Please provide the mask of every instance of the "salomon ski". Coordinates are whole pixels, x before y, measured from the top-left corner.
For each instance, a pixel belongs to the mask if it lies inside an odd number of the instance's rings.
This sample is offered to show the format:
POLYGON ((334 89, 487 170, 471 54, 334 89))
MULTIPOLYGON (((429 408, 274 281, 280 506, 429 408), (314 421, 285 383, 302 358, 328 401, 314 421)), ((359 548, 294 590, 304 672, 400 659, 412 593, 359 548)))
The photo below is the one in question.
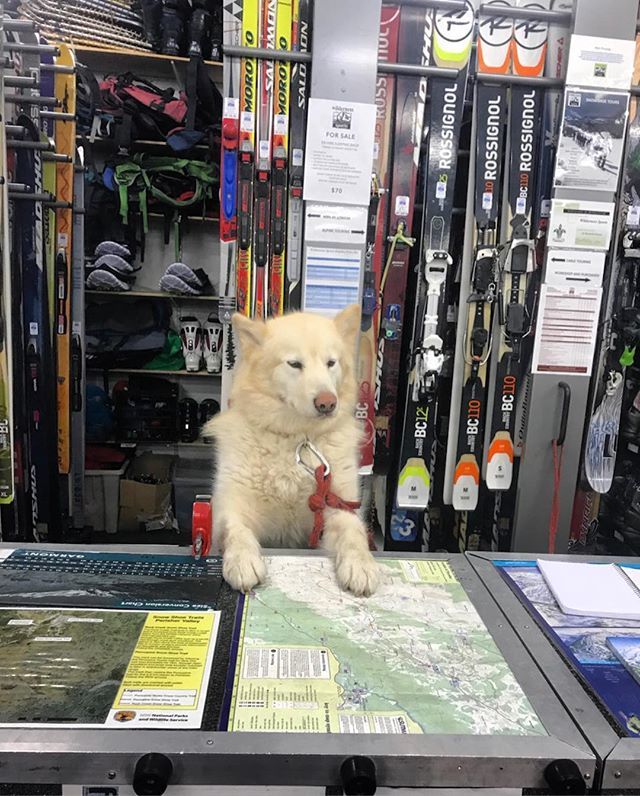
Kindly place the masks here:
MULTIPOLYGON (((418 163, 420 151, 427 85, 427 77, 398 76, 396 87, 395 131, 392 162, 389 231, 386 258, 380 284, 381 319, 378 347, 376 390, 376 437, 375 470, 381 474, 386 474, 391 464, 395 426, 397 422, 397 404, 405 298, 411 250, 413 245, 412 230, 418 163)), ((408 63, 430 64, 433 22, 431 10, 404 5, 401 10, 398 55, 408 63)))
MULTIPOLYGON (((284 311, 285 291, 285 259, 286 253, 289 155, 289 113, 290 91, 290 64, 286 61, 277 61, 275 65, 275 86, 273 102, 271 187, 271 205, 270 258, 268 288, 268 315, 273 316, 282 315, 284 311)), ((291 45, 292 15, 292 0, 277 0, 277 9, 275 43, 276 50, 288 51, 291 45)))
MULTIPOLYGON (((272 143, 275 65, 273 60, 263 58, 259 63, 259 82, 256 138, 253 224, 254 230, 253 253, 254 274, 253 287, 254 299, 252 303, 254 317, 259 318, 266 317, 268 298, 268 267, 270 248, 270 236, 272 143)), ((277 0, 262 0, 260 19, 260 47, 271 50, 275 50, 276 32, 277 0)))
MULTIPOLYGON (((473 6, 469 2, 463 11, 436 13, 434 36, 434 59, 437 65, 456 68, 460 71, 456 80, 437 78, 430 81, 430 117, 422 247, 415 303, 409 381, 405 402, 404 424, 398 470, 394 525, 404 524, 398 517, 408 510, 416 514, 411 525, 422 528, 421 513, 428 507, 431 488, 431 475, 434 465, 436 420, 439 379, 444 364, 444 340, 446 325, 446 283, 453 265, 449 251, 460 128, 462 120, 468 63, 470 55, 475 18, 473 6)), ((421 540, 416 537, 412 549, 420 549, 421 540)))
MULTIPOLYGON (((288 288, 287 307, 291 310, 299 310, 301 305, 301 279, 302 261, 304 153, 306 137, 306 124, 309 83, 309 66, 303 62, 294 62, 291 68, 291 101, 289 142, 290 150, 288 204, 287 216, 288 220, 287 230, 286 269, 288 288)), ((293 0, 292 11, 292 49, 297 52, 306 53, 310 52, 311 42, 311 0, 293 0)))

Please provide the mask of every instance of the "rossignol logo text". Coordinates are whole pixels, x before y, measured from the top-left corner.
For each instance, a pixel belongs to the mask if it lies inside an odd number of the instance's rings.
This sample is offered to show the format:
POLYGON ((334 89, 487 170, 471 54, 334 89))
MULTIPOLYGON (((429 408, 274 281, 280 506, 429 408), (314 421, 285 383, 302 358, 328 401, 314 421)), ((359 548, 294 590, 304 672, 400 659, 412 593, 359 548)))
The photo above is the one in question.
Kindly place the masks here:
POLYGON ((440 170, 450 170, 452 165, 455 127, 457 104, 457 96, 458 86, 456 82, 445 90, 443 107, 442 112, 442 123, 440 137, 439 166, 440 170))
POLYGON ((532 167, 533 157, 535 114, 535 90, 524 95, 523 101, 520 142, 519 165, 519 198, 525 200, 528 198, 530 178, 529 177, 532 167))
POLYGON ((497 181, 500 138, 502 134, 501 125, 501 107, 502 97, 498 95, 488 103, 487 133, 486 135, 485 154, 484 181, 494 183, 497 181))

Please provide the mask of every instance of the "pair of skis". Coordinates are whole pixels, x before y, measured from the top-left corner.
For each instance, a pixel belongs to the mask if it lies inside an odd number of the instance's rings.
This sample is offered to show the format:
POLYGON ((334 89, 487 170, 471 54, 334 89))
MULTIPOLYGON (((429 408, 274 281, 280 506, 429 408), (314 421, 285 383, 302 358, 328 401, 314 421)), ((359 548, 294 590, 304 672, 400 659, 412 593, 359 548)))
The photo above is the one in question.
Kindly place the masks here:
MULTIPOLYGON (((259 318, 282 314, 284 310, 288 195, 290 67, 288 62, 246 57, 241 60, 238 144, 238 177, 236 297, 238 311, 259 318)), ((292 0, 243 0, 241 37, 242 45, 252 48, 261 47, 273 50, 290 50, 293 25, 292 0)))
MULTIPOLYGON (((504 160, 507 89, 501 85, 493 86, 479 82, 476 92, 477 132, 476 150, 475 203, 476 246, 467 311, 464 356, 465 366, 456 462, 453 480, 452 502, 455 510, 469 512, 476 510, 479 498, 486 416, 489 361, 494 350, 496 379, 485 482, 490 490, 508 490, 512 484, 515 447, 515 417, 522 386, 522 343, 531 330, 532 318, 527 303, 527 282, 535 267, 532 211, 535 192, 534 175, 538 162, 541 91, 533 86, 513 85, 510 90, 509 134, 510 150, 507 179, 506 224, 508 239, 500 246, 499 228, 502 220, 502 164, 504 160)), ((544 70, 547 34, 546 22, 482 15, 479 20, 478 69, 480 73, 514 74, 529 77, 539 76, 544 70)), ((517 5, 530 9, 547 9, 548 3, 523 1, 517 5)))

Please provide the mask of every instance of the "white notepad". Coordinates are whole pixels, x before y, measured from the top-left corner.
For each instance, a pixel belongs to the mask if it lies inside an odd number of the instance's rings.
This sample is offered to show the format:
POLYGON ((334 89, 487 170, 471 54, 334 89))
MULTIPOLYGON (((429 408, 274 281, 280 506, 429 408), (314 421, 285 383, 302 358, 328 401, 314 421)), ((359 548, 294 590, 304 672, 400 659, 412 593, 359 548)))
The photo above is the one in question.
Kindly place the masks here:
POLYGON ((624 572, 616 564, 597 564, 547 560, 541 559, 536 563, 563 612, 572 615, 591 616, 618 619, 640 620, 640 594, 624 572))

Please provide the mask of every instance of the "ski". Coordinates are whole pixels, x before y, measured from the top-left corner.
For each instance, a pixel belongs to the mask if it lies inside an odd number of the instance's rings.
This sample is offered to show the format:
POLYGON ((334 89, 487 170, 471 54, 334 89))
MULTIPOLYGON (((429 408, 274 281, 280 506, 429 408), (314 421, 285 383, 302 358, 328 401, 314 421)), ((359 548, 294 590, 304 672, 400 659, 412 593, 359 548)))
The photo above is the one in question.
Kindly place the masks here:
MULTIPOLYGON (((429 504, 436 438, 436 422, 439 378, 444 362, 444 339, 447 322, 446 283, 451 274, 453 262, 449 252, 459 138, 463 112, 468 63, 470 58, 475 18, 473 5, 469 1, 462 11, 436 12, 434 31, 434 60, 436 65, 459 69, 458 77, 452 81, 436 77, 429 82, 431 97, 422 243, 414 311, 411 351, 411 368, 405 400, 404 419, 397 479, 395 514, 403 514, 403 509, 418 513, 411 525, 416 528, 422 527, 420 514, 429 504)), ((421 540, 415 538, 413 547, 420 549, 421 540)), ((397 526, 404 523, 400 518, 391 522, 397 526)))
MULTIPOLYGON (((253 284, 253 315, 257 318, 265 318, 268 304, 268 267, 270 247, 270 236, 272 143, 275 65, 273 60, 263 58, 259 64, 259 101, 257 111, 257 129, 256 140, 253 223, 254 229, 253 254, 254 265, 253 284)), ((261 0, 260 27, 260 42, 262 48, 274 50, 276 37, 277 0, 261 0)))
MULTIPOLYGON (((285 260, 286 254, 289 154, 290 64, 286 61, 275 61, 275 85, 273 101, 271 188, 271 223, 270 242, 271 248, 268 283, 268 315, 273 316, 282 315, 284 311, 285 289, 285 260)), ((291 46, 292 16, 292 0, 277 0, 275 46, 277 50, 288 51, 291 46)))
MULTIPOLYGON (((598 392, 602 394, 599 403, 590 419, 584 453, 584 473, 591 489, 598 493, 607 493, 612 485, 617 454, 618 438, 625 383, 626 368, 634 365, 637 349, 640 344, 640 310, 636 307, 640 282, 640 104, 637 97, 631 96, 622 185, 622 201, 623 221, 621 225, 618 269, 612 272, 610 303, 611 312, 606 315, 612 319, 605 341, 606 349, 604 354, 603 373, 598 392)), ((640 35, 636 39, 636 55, 632 84, 637 85, 640 80, 640 35)))
MULTIPOLYGON (((498 254, 498 226, 501 208, 502 173, 507 95, 506 88, 500 85, 494 86, 479 82, 476 87, 474 107, 477 121, 474 209, 475 225, 475 247, 469 295, 466 304, 466 318, 459 321, 465 324, 463 386, 458 434, 457 457, 453 478, 452 504, 456 511, 473 511, 478 503, 486 406, 487 365, 491 349, 491 334, 496 287, 498 254)), ((478 71, 494 73, 506 72, 510 66, 513 23, 509 18, 480 16, 477 48, 478 71)), ((459 544, 463 550, 467 543, 466 534, 459 534, 459 544)), ((499 0, 492 5, 506 5, 499 0)))
MULTIPOLYGON (((0 84, 0 156, 0 223, 5 233, 0 241, 0 406, 0 505, 12 504, 14 497, 14 446, 13 415, 13 360, 11 298, 11 263, 10 258, 8 192, 9 175, 7 166, 6 117, 3 80, 0 84)), ((0 31, 0 61, 4 62, 5 58, 4 37, 0 31)))
MULTIPOLYGON (((244 57, 241 61, 240 74, 240 117, 238 151, 237 258, 236 281, 236 299, 238 312, 250 316, 253 310, 252 281, 253 199, 255 171, 256 103, 258 80, 257 59, 244 57)), ((258 47, 259 31, 259 0, 243 0, 242 17, 242 46, 254 48, 258 47)))
MULTIPOLYGON (((361 446, 360 475, 369 475, 373 471, 375 440, 375 410, 374 389, 376 377, 376 351, 380 320, 380 303, 378 299, 384 259, 389 205, 388 198, 396 80, 395 76, 378 73, 376 85, 376 120, 374 146, 373 179, 364 273, 359 362, 359 391, 357 412, 365 427, 365 434, 361 446)), ((397 62, 400 8, 396 6, 382 6, 378 45, 378 57, 380 61, 392 63, 397 62)))
MULTIPOLYGON (((69 206, 56 210, 56 349, 57 371, 58 436, 58 467, 61 474, 68 474, 70 469, 70 438, 71 356, 70 299, 72 256, 72 213, 76 122, 67 120, 55 120, 55 139, 57 153, 69 156, 71 162, 57 162, 56 170, 57 199, 69 206)), ((75 75, 55 73, 55 95, 59 99, 61 112, 75 115, 75 75)), ((74 67, 76 62, 72 51, 66 44, 59 44, 60 54, 55 62, 60 65, 74 67)))
MULTIPOLYGON (((240 119, 240 60, 225 54, 223 60, 223 115, 222 120, 220 180, 220 279, 219 290, 220 300, 218 310, 219 319, 222 324, 223 350, 221 384, 221 407, 227 407, 235 361, 235 354, 231 318, 236 307, 236 269, 238 226, 238 182, 240 119)), ((225 0, 223 7, 223 40, 226 47, 240 45, 242 41, 242 0, 225 0)))
POLYGON ((85 304, 84 231, 84 216, 81 212, 84 208, 84 154, 81 149, 76 156, 77 164, 74 175, 74 188, 73 197, 74 207, 72 249, 72 287, 71 318, 72 322, 71 353, 71 430, 72 450, 70 478, 70 512, 72 528, 82 530, 85 526, 85 477, 84 473, 85 451, 85 427, 86 417, 85 407, 86 385, 84 332, 85 304))
MULTIPOLYGON (((379 296, 381 315, 377 357, 376 384, 376 416, 375 471, 380 474, 387 474, 391 465, 395 435, 404 308, 411 250, 413 245, 412 230, 417 175, 427 88, 427 77, 397 76, 391 184, 390 188, 388 236, 385 263, 380 281, 379 296)), ((432 10, 402 5, 400 17, 398 57, 407 63, 430 64, 432 33, 432 10)))
MULTIPOLYGON (((308 64, 301 62, 293 62, 291 69, 291 99, 289 140, 290 150, 286 263, 286 271, 288 286, 287 307, 291 310, 301 309, 301 284, 303 229, 303 198, 304 152, 306 136, 307 98, 310 83, 308 64)), ((311 45, 311 0, 293 0, 292 9, 292 49, 297 52, 309 53, 311 45)))
MULTIPOLYGON (((515 419, 523 378, 521 363, 523 339, 529 335, 532 322, 527 304, 527 283, 536 266, 532 218, 534 199, 534 173, 538 158, 540 137, 538 133, 542 99, 539 88, 513 85, 511 89, 509 117, 510 129, 510 155, 508 167, 508 226, 511 236, 501 268, 497 302, 498 335, 496 377, 486 471, 487 489, 504 491, 510 488, 513 477, 515 446, 515 419)), ((514 26, 513 51, 513 72, 518 75, 532 77, 541 76, 544 70, 548 25, 537 20, 516 20, 514 26)), ((526 2, 519 4, 529 9, 545 7, 543 3, 526 2)))

